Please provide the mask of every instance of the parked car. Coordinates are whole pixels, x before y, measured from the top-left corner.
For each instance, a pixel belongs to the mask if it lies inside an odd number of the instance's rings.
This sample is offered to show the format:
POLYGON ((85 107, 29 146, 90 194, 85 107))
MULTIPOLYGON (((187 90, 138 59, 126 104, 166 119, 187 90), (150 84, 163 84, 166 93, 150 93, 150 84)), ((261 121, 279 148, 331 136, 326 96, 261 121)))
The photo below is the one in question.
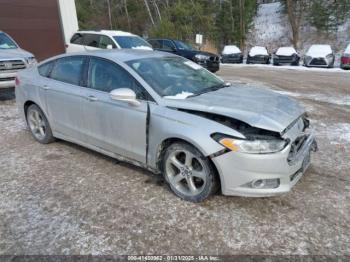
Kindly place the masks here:
POLYGON ((7 34, 4 32, 0 31, 0 88, 9 88, 15 86, 15 77, 19 71, 36 64, 37 62, 34 55, 20 48, 18 44, 7 34))
POLYGON ((287 64, 297 66, 299 65, 300 57, 296 50, 295 51, 294 47, 280 47, 273 56, 273 65, 277 66, 283 64, 287 64))
POLYGON ((152 46, 156 50, 172 53, 186 58, 193 61, 198 64, 212 72, 218 71, 220 66, 220 60, 219 56, 215 54, 194 49, 190 44, 182 42, 183 41, 172 39, 149 39, 148 41, 152 46))
POLYGON ((19 111, 27 123, 33 136, 38 142, 46 144, 52 142, 57 138, 73 142, 118 159, 124 160, 162 174, 173 192, 178 196, 189 201, 201 201, 220 189, 224 195, 254 196, 270 196, 288 192, 304 174, 310 163, 310 152, 317 149, 313 134, 308 131, 309 123, 303 107, 294 99, 260 87, 252 87, 237 83, 232 86, 195 63, 182 57, 163 52, 135 50, 105 51, 85 52, 74 55, 63 55, 52 58, 43 62, 37 67, 21 72, 17 79, 16 94, 19 111))
POLYGON ((132 34, 128 32, 109 30, 100 30, 96 31, 79 31, 72 36, 70 43, 66 45, 66 53, 76 52, 89 51, 103 49, 120 49, 124 48, 133 49, 141 49, 152 50, 151 46, 142 38, 136 35, 132 34))
POLYGON ((350 44, 349 44, 343 54, 341 58, 341 68, 344 69, 350 69, 350 44))
POLYGON ((335 60, 335 56, 330 45, 312 45, 307 52, 304 58, 304 65, 307 67, 323 67, 332 68, 334 65, 335 60))
POLYGON ((269 64, 270 62, 270 55, 267 50, 266 47, 256 46, 255 46, 251 48, 248 54, 246 63, 249 64, 269 64))
POLYGON ((237 46, 233 45, 225 45, 221 54, 221 62, 224 63, 243 63, 243 55, 241 51, 237 46))

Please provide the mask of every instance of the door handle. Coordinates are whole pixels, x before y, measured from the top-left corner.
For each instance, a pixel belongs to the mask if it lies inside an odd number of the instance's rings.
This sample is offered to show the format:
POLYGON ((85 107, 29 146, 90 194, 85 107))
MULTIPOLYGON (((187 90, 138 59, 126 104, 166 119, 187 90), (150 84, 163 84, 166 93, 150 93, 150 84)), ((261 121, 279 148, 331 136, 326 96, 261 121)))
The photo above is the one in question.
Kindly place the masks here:
POLYGON ((45 85, 44 85, 41 87, 45 90, 46 90, 50 89, 49 86, 45 85))
POLYGON ((98 97, 96 97, 92 95, 88 96, 87 95, 87 100, 91 102, 99 100, 96 98, 98 97))

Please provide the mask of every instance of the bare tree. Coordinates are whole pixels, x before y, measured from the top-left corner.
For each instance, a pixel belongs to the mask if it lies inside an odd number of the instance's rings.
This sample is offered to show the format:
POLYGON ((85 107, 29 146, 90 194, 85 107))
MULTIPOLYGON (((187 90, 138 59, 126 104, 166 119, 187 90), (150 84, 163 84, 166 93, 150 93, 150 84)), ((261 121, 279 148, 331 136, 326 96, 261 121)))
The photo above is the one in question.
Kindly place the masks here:
POLYGON ((109 19, 109 23, 110 29, 113 29, 112 21, 111 8, 111 4, 110 0, 105 0, 107 1, 108 15, 109 19))
POLYGON ((129 31, 131 31, 131 26, 129 14, 127 4, 127 0, 124 0, 123 2, 125 13, 127 18, 128 26, 129 31))
POLYGON ((294 47, 298 49, 299 43, 299 37, 301 22, 303 18, 305 9, 305 0, 286 0, 286 3, 288 18, 292 31, 292 42, 294 47))
POLYGON ((145 5, 151 21, 152 25, 156 25, 155 24, 152 13, 151 12, 149 5, 147 0, 144 0, 145 5))
POLYGON ((161 14, 158 6, 156 0, 153 0, 153 4, 158 15, 160 22, 162 19, 161 14))

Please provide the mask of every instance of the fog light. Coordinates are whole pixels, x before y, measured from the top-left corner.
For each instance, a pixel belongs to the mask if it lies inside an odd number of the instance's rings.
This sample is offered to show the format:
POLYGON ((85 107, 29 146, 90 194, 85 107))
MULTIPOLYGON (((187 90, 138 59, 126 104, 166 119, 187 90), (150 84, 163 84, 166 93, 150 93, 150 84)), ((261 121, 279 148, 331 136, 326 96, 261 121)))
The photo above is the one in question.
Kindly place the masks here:
POLYGON ((255 188, 263 188, 265 185, 265 180, 256 180, 252 182, 252 187, 255 188))
POLYGON ((258 189, 273 189, 279 187, 280 183, 280 179, 258 179, 260 180, 255 180, 245 184, 242 187, 258 189))

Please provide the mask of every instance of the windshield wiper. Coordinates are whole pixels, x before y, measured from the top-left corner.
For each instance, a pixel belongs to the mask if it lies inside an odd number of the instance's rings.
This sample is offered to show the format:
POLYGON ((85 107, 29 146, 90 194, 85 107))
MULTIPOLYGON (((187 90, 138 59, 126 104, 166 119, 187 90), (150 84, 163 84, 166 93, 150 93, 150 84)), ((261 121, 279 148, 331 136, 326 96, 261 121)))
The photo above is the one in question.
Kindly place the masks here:
POLYGON ((216 91, 223 88, 228 87, 232 84, 228 83, 223 83, 221 84, 212 86, 204 89, 192 95, 188 96, 189 97, 187 98, 192 97, 198 96, 205 93, 216 91))

